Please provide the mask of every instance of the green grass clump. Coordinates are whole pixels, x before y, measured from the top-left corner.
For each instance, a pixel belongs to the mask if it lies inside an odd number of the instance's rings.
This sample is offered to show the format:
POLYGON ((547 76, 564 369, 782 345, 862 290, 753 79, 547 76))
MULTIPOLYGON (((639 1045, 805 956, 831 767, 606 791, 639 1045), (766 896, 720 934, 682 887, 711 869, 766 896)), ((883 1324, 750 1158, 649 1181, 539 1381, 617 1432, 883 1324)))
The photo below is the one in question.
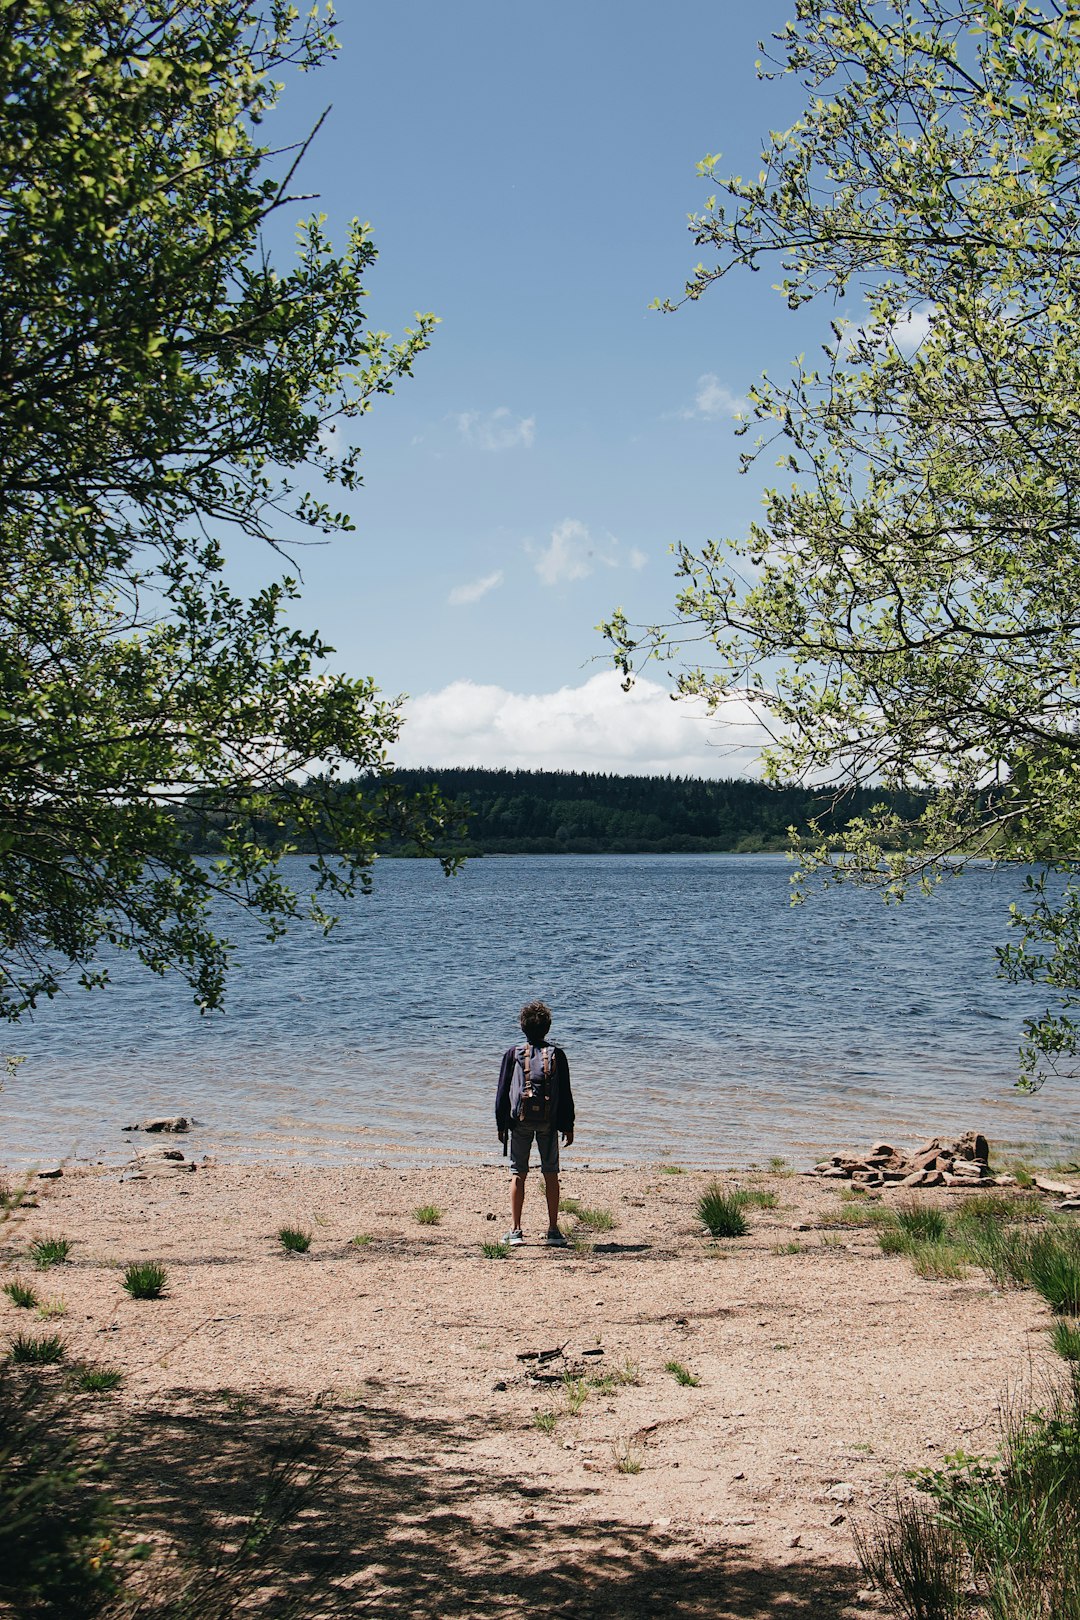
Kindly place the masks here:
POLYGON ((584 1404, 590 1392, 589 1382, 585 1379, 566 1374, 563 1381, 564 1395, 567 1411, 572 1415, 576 1415, 584 1404))
POLYGON ((413 1218, 421 1225, 432 1226, 439 1224, 442 1218, 442 1210, 434 1204, 424 1204, 413 1210, 413 1218))
POLYGON ((123 1373, 115 1369, 84 1367, 77 1373, 76 1386, 85 1393, 103 1393, 115 1391, 120 1388, 123 1382, 123 1373))
POLYGON ((33 1288, 18 1281, 14 1281, 4 1285, 3 1291, 15 1306, 26 1309, 35 1308, 38 1304, 38 1297, 33 1288))
POLYGON ((640 1473, 643 1465, 641 1451, 628 1440, 618 1440, 612 1441, 612 1453, 615 1470, 623 1474, 634 1475, 640 1473))
POLYGON ((845 1227, 896 1227, 897 1219, 893 1210, 887 1205, 864 1198, 853 1202, 844 1203, 829 1219, 836 1219, 845 1227))
POLYGON ((767 1167, 770 1172, 776 1174, 785 1174, 790 1173, 791 1168, 786 1158, 782 1155, 770 1155, 767 1160, 767 1167))
POLYGON ((683 1364, 675 1360, 669 1360, 665 1365, 665 1371, 672 1375, 681 1386, 688 1387, 698 1387, 701 1379, 695 1375, 683 1364))
POLYGON ((533 1415, 533 1424, 540 1432, 549 1434, 554 1430, 560 1415, 556 1409, 537 1409, 533 1415))
POLYGON ((748 1229, 741 1202, 737 1194, 726 1192, 718 1183, 713 1183, 702 1194, 697 1205, 698 1218, 713 1238, 744 1236, 748 1229))
POLYGON ((878 1528, 855 1534, 860 1563, 896 1609, 913 1620, 955 1620, 975 1612, 1002 1620, 1074 1620, 1080 1613, 1080 1376, 1074 1369, 1044 1408, 1032 1411, 1005 1407, 997 1457, 987 1460, 958 1455, 942 1470, 920 1470, 915 1482, 929 1502, 900 1498, 878 1528))
POLYGON ((686 1173, 684 1169, 681 1165, 673 1164, 661 1164, 659 1168, 661 1173, 668 1175, 681 1175, 686 1173))
POLYGON ((62 1318, 68 1314, 69 1308, 66 1302, 63 1298, 59 1297, 45 1300, 38 1305, 36 1314, 42 1319, 62 1318))
POLYGON ((122 1285, 131 1298, 145 1300, 159 1299, 165 1291, 168 1275, 166 1270, 159 1262, 133 1262, 126 1266, 123 1274, 122 1285))
POLYGON ((579 1225, 584 1229, 594 1232, 606 1232, 616 1229, 617 1221, 611 1212, 603 1209, 580 1207, 576 1212, 579 1225))
POLYGON ((20 1333, 10 1341, 10 1358, 12 1362, 31 1365, 46 1365, 55 1364, 63 1360, 66 1354, 66 1345, 58 1334, 37 1336, 20 1333))
POLYGON ((774 1209, 778 1207, 778 1197, 774 1192, 762 1189, 737 1189, 732 1196, 737 1199, 741 1207, 754 1207, 762 1209, 774 1209))
POLYGON ((1028 1240, 1025 1261, 1026 1280, 1041 1295, 1056 1314, 1080 1318, 1080 1229, 1070 1228, 1039 1231, 1028 1240))
POLYGON ((946 1236, 948 1224, 943 1211, 931 1205, 911 1199, 897 1205, 895 1213, 897 1224, 910 1238, 923 1243, 935 1243, 943 1241, 946 1236))
POLYGON ((38 1269, 43 1270, 65 1262, 69 1257, 71 1246, 70 1240, 61 1236, 44 1236, 31 1243, 29 1247, 29 1256, 38 1269))
POLYGON ((491 1259, 504 1259, 510 1256, 510 1245, 502 1241, 484 1241, 481 1246, 484 1257, 491 1259))
POLYGON ((358 1233, 350 1240, 353 1247, 359 1248, 371 1245, 373 1241, 373 1235, 369 1233, 358 1233))
POLYGON ((574 1215, 579 1215, 581 1210, 581 1204, 579 1199, 572 1197, 565 1197, 560 1199, 558 1207, 560 1213, 564 1213, 574 1215))
POLYGON ((1057 1354, 1069 1362, 1076 1363, 1080 1362, 1080 1321, 1060 1319, 1054 1323, 1051 1340, 1053 1348, 1057 1354))
POLYGON ((308 1230, 293 1226, 284 1226, 278 1230, 278 1239, 283 1249, 291 1253, 305 1253, 309 1250, 312 1239, 312 1233, 308 1230))
POLYGON ((907 1251, 916 1274, 927 1280, 958 1280, 968 1275, 968 1269, 963 1252, 948 1243, 941 1242, 912 1240, 907 1251))
POLYGON ((641 1384, 640 1365, 628 1356, 612 1370, 612 1375, 620 1385, 636 1386, 641 1384))
POLYGON ((905 1254, 910 1252, 913 1241, 909 1234, 897 1227, 883 1229, 879 1234, 878 1241, 883 1253, 887 1255, 905 1254))
POLYGON ((784 1243, 780 1243, 773 1246, 773 1253, 779 1255, 792 1255, 802 1253, 807 1251, 807 1245, 796 1239, 784 1243))

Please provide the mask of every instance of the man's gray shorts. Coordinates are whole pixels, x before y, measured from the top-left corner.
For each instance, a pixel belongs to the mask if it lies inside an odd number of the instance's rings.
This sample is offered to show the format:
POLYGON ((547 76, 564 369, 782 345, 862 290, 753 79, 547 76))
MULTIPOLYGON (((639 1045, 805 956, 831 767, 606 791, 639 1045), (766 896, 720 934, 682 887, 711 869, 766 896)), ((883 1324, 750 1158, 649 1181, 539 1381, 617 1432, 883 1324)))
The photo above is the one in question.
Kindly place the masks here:
POLYGON ((556 1128, 536 1130, 532 1127, 513 1126, 510 1135, 510 1170, 512 1175, 524 1177, 528 1174, 531 1148, 534 1137, 540 1154, 541 1170, 546 1175, 559 1173, 559 1147, 558 1132, 556 1128))

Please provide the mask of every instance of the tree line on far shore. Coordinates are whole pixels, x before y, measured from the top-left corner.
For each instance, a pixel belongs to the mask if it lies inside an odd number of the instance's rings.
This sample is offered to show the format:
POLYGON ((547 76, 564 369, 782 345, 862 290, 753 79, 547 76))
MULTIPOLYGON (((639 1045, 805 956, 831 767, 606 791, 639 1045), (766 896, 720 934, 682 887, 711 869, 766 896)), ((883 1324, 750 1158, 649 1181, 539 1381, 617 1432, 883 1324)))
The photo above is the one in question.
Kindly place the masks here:
MULTIPOLYGON (((839 796, 832 790, 794 785, 776 786, 749 779, 711 780, 691 777, 631 776, 590 772, 460 768, 399 768, 392 774, 396 791, 408 800, 436 793, 451 812, 445 853, 475 856, 488 854, 761 852, 786 849, 792 826, 805 837, 813 825, 826 834, 836 833, 883 802, 904 821, 916 820, 926 803, 922 797, 862 788, 839 796)), ((197 817, 192 826, 192 846, 211 853, 218 841, 214 815, 197 817)), ((286 815, 281 826, 262 819, 252 832, 271 843, 295 842, 295 829, 286 815)), ((383 854, 410 855, 420 852, 405 826, 399 836, 389 834, 380 846, 383 854)), ((333 786, 339 796, 380 794, 383 784, 362 778, 333 786)))

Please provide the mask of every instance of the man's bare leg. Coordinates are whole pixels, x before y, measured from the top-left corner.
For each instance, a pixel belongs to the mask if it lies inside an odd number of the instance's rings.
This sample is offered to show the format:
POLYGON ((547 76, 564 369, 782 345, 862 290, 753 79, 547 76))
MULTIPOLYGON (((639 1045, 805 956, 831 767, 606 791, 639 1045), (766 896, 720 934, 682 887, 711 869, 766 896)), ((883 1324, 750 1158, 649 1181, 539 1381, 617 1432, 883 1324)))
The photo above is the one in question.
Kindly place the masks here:
POLYGON ((512 1229, 520 1230, 522 1223, 522 1217, 525 1193, 525 1178, 514 1174, 511 1178, 511 1201, 512 1229))
POLYGON ((557 1173, 544 1175, 545 1185, 545 1193, 547 1204, 549 1231, 554 1231, 558 1226, 558 1221, 560 1194, 560 1179, 557 1173))

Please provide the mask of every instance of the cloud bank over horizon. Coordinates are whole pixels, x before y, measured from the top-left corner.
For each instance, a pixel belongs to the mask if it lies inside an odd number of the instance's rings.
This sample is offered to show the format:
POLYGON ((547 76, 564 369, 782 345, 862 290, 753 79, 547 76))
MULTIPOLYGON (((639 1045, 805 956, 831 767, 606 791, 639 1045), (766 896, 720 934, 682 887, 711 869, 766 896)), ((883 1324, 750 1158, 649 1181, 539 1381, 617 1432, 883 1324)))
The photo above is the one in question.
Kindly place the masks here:
POLYGON ((578 686, 537 694, 514 693, 499 686, 458 680, 437 691, 421 694, 405 702, 405 725, 392 757, 401 766, 478 766, 490 768, 590 771, 632 775, 686 775, 714 778, 760 776, 758 757, 767 735, 744 701, 733 700, 712 716, 701 699, 672 701, 667 686, 642 678, 626 693, 614 669, 594 674, 578 686))

